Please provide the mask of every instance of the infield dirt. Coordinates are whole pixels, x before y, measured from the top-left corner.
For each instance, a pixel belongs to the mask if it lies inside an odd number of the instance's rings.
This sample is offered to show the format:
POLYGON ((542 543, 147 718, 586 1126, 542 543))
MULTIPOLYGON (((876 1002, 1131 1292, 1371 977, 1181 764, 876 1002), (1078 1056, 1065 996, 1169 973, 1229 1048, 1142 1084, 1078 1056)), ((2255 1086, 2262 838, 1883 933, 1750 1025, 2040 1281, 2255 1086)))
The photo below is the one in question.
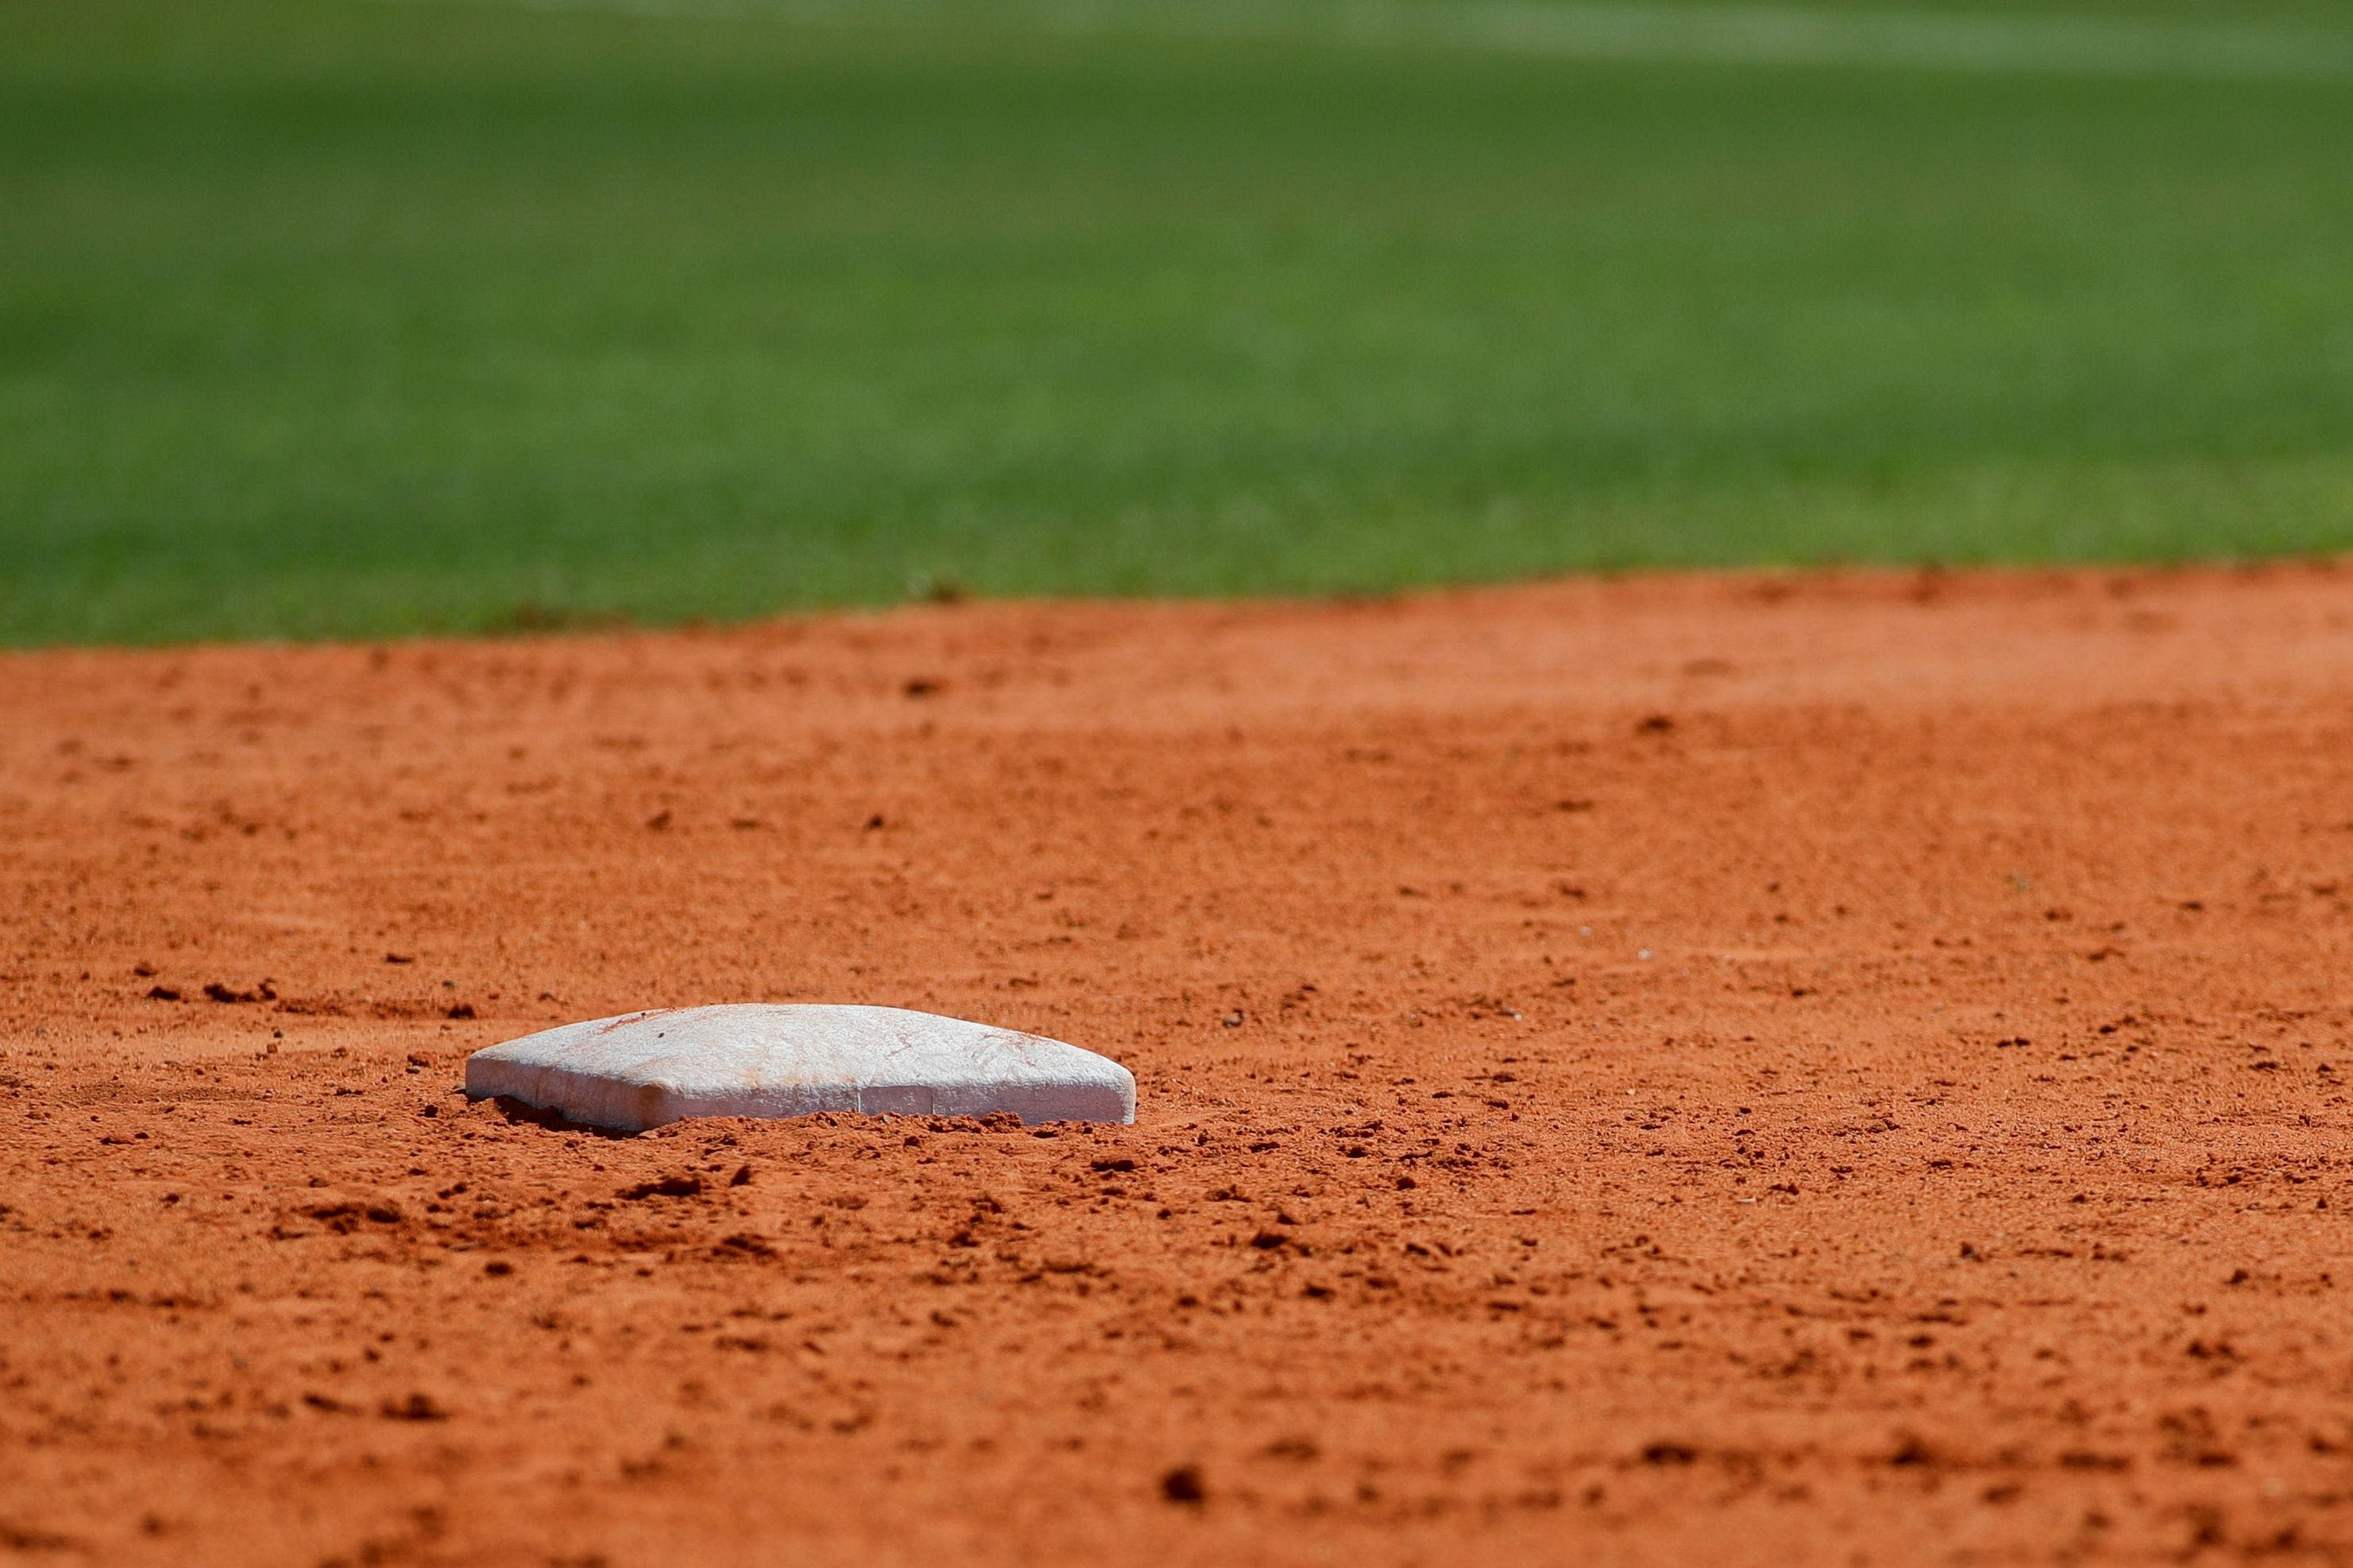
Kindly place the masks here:
POLYGON ((955 606, 712 632, 386 646, 34 653, 0 665, 0 1556, 63 1563, 1919 1562, 2353 1554, 2353 573, 2302 564, 2233 573, 1641 579, 1306 606, 955 606), (551 1024, 648 1005, 766 998, 907 1005, 1045 1033, 1121 1058, 1140 1080, 1135 1127, 1050 1130, 860 1119, 689 1122, 632 1140, 545 1124, 453 1093, 467 1050, 551 1024))

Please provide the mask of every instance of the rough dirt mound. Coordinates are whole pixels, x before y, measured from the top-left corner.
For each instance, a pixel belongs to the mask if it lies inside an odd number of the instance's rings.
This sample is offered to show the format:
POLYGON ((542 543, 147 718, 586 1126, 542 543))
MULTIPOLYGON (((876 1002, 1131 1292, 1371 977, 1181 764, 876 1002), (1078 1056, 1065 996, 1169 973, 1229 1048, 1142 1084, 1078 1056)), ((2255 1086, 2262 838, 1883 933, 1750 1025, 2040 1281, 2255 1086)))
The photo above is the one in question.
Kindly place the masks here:
POLYGON ((956 607, 707 634, 358 647, 45 653, 0 663, 0 1557, 172 1562, 1134 1561, 1986 1561, 2216 1552, 2353 1556, 2348 1049, 2353 948, 2353 576, 2287 567, 2238 574, 1641 580, 1310 607, 956 607), (636 1140, 543 1124, 454 1094, 466 1050, 563 1019, 716 999, 868 1000, 1002 1022, 1112 1053, 1141 1080, 1136 1126, 1078 1131, 875 1120, 686 1123, 636 1140))

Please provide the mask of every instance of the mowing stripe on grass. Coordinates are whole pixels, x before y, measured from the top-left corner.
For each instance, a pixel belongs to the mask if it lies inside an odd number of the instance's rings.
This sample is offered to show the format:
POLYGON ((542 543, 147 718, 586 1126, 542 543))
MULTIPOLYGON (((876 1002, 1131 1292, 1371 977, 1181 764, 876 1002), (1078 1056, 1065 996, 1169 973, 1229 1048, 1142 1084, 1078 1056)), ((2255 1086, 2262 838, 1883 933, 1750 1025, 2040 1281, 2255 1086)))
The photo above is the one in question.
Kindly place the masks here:
POLYGON ((809 24, 970 24, 990 28, 1098 34, 1130 32, 1197 37, 1335 42, 1366 47, 1424 46, 1571 59, 1913 68, 1984 73, 2326 81, 2353 79, 2353 32, 2265 26, 2173 24, 2079 17, 1861 14, 1781 7, 1725 7, 1625 4, 1480 3, 1448 5, 1396 0, 1237 4, 1234 0, 1178 0, 1149 5, 1124 0, 1004 0, 983 8, 963 0, 476 0, 539 10, 580 11, 687 19, 771 19, 809 24))

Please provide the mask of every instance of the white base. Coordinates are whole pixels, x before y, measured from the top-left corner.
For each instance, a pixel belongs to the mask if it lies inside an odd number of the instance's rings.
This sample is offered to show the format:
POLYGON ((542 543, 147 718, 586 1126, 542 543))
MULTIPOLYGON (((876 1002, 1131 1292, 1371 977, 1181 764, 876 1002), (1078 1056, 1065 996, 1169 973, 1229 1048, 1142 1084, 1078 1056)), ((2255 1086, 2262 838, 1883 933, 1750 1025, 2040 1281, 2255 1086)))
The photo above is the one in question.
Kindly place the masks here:
POLYGON ((1107 1058, 1057 1041, 931 1014, 879 1006, 751 1004, 647 1011, 557 1027, 479 1051, 467 1063, 466 1092, 474 1098, 510 1097, 582 1123, 635 1131, 692 1116, 790 1117, 826 1111, 975 1117, 1011 1110, 1028 1123, 1059 1121, 1134 1122, 1134 1076, 1107 1058))

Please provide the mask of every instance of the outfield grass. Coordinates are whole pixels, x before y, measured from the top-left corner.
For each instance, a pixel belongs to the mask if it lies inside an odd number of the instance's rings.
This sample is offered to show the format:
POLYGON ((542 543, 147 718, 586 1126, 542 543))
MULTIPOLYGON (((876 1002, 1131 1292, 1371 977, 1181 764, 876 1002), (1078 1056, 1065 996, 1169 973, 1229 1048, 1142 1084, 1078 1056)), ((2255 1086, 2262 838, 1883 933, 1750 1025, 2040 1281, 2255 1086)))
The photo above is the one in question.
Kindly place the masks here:
MULTIPOLYGON (((879 17, 640 16, 463 0, 0 0, 0 641, 367 635, 610 616, 664 620, 896 598, 949 583, 987 594, 1314 592, 1599 568, 1693 563, 2169 558, 2337 550, 2353 543, 2353 77, 1585 59, 1455 42, 1349 40, 1308 5, 1256 37, 1120 22, 1115 4, 1074 26, 984 2, 879 17)), ((2212 7, 2100 0, 2074 9, 1978 5, 1978 13, 2195 22, 2212 7)), ((2353 40, 2347 7, 2279 0, 2227 15, 2353 40)))

